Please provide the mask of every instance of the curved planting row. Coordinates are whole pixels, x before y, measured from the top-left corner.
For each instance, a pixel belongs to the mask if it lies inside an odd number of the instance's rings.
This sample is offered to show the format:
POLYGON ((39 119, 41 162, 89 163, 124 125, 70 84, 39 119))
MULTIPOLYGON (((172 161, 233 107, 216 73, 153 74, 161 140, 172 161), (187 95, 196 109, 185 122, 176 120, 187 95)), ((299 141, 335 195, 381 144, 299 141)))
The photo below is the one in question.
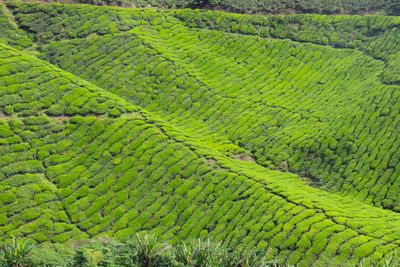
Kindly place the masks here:
POLYGON ((343 48, 350 48, 360 50, 375 58, 384 60, 387 64, 384 72, 382 81, 388 84, 399 84, 399 74, 400 69, 398 63, 399 55, 399 47, 397 41, 400 35, 399 25, 400 21, 398 17, 380 16, 337 16, 315 15, 263 16, 252 16, 197 10, 193 11, 189 10, 177 10, 170 13, 191 28, 204 28, 213 29, 225 32, 259 36, 269 38, 289 39, 300 42, 306 42, 343 48))

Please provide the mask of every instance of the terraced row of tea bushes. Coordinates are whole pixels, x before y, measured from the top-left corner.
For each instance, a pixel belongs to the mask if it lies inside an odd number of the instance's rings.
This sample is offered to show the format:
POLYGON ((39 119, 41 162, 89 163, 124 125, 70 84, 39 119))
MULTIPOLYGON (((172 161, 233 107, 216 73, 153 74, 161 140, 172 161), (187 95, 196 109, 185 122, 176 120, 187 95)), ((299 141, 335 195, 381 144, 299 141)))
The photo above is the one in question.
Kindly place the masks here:
MULTIPOLYGON (((73 2, 94 5, 103 5, 120 6, 134 8, 182 8, 199 7, 208 1, 202 0, 78 0, 74 0, 70 2, 73 2)), ((56 2, 64 2, 62 1, 53 1, 56 2)))
MULTIPOLYGON (((84 0, 78 2, 82 3, 93 4, 118 5, 126 7, 137 7, 135 8, 145 7, 150 8, 148 7, 169 8, 178 8, 197 7, 202 4, 206 2, 205 0, 117 0, 119 1, 113 0, 84 0)), ((74 1, 77 2, 79 1, 74 1)))
POLYGON ((12 20, 12 16, 6 14, 9 12, 4 3, 0 3, 0 30, 1 42, 4 42, 18 49, 22 49, 31 45, 32 42, 24 31, 16 28, 17 25, 12 20))
POLYGON ((110 116, 119 116, 123 113, 131 111, 133 107, 119 98, 75 77, 72 75, 36 58, 20 52, 10 47, 0 43, 0 60, 1 64, 0 69, 0 112, 8 115, 17 114, 21 116, 38 114, 43 113, 54 116, 78 114, 107 114, 110 116))
POLYGON ((393 14, 397 13, 395 1, 382 0, 378 1, 363 0, 353 1, 333 0, 329 1, 325 0, 300 0, 298 1, 282 0, 212 0, 208 2, 216 6, 232 11, 243 13, 278 13, 282 12, 287 13, 307 13, 330 14, 359 14, 371 12, 379 12, 393 14))
POLYGON ((399 25, 400 21, 397 17, 373 16, 329 16, 307 15, 273 16, 266 17, 262 16, 250 16, 209 11, 199 10, 177 10, 171 11, 175 16, 183 21, 190 27, 196 27, 214 29, 229 32, 283 39, 289 39, 301 42, 307 42, 344 48, 350 48, 359 49, 376 58, 382 59, 389 64, 384 75, 384 81, 388 83, 399 83, 399 67, 396 61, 399 57, 398 51, 399 47, 397 41, 400 35, 399 25))
POLYGON ((113 92, 151 111, 161 112, 164 118, 180 126, 203 141, 210 140, 227 152, 243 152, 237 145, 251 152, 258 162, 264 165, 296 172, 304 176, 312 177, 328 189, 350 195, 395 210, 399 210, 399 173, 396 152, 398 145, 396 132, 398 91, 396 86, 387 86, 380 83, 378 76, 385 64, 351 49, 336 49, 309 44, 303 44, 278 40, 273 41, 251 36, 230 36, 216 31, 188 29, 177 23, 171 28, 161 30, 138 27, 126 33, 78 40, 55 42, 42 48, 42 57, 58 66, 113 92), (366 102, 373 104, 366 106, 366 102))
POLYGON ((192 0, 78 0, 74 0, 74 2, 98 5, 115 5, 127 7, 147 7, 170 8, 199 8, 214 9, 230 11, 241 13, 251 14, 289 13, 305 13, 328 14, 369 14, 374 13, 390 15, 398 15, 400 11, 398 4, 395 0, 378 0, 374 1, 368 0, 349 1, 345 0, 300 0, 296 1, 282 0, 192 0))

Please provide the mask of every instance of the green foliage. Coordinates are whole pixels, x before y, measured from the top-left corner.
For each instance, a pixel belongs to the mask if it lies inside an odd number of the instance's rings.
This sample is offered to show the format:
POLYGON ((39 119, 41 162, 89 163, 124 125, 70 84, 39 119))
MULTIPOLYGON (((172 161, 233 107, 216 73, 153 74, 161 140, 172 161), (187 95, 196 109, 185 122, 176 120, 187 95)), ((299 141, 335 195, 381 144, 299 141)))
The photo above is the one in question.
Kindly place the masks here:
MULTIPOLYGON (((36 58, 0 43, 0 52, 9 58, 0 60, 3 66, 14 71, 0 76, 0 87, 14 88, 11 90, 2 90, 0 94, 2 98, 0 102, 0 112, 7 114, 10 110, 23 116, 30 115, 40 115, 45 114, 53 116, 70 116, 80 114, 108 114, 113 117, 117 117, 128 111, 132 111, 133 107, 120 99, 90 84, 86 83, 71 75, 56 68, 51 66, 44 62, 36 62, 36 58), (44 74, 33 79, 32 76, 36 72, 43 72, 44 74), (31 72, 27 71, 33 68, 35 71, 31 72), (21 63, 15 65, 16 60, 21 63), (108 97, 107 101, 103 98, 108 97)), ((7 134, 6 129, 0 128, 0 135, 3 136, 7 134)), ((33 124, 32 118, 29 117, 25 119, 27 124, 33 124)), ((28 139, 31 133, 26 133, 28 139)), ((39 125, 47 121, 37 123, 39 125)))
POLYGON ((50 267, 55 266, 65 267, 73 265, 72 264, 73 255, 78 253, 76 250, 75 253, 72 249, 65 245, 59 244, 42 244, 34 246, 27 257, 27 260, 31 266, 46 266, 50 267))
POLYGON ((28 241, 20 239, 14 238, 13 238, 11 244, 5 244, 0 250, 0 266, 3 267, 23 267, 27 265, 26 258, 27 254, 30 252, 33 247, 28 241))
MULTIPOLYGON (((238 267, 268 267, 293 266, 289 264, 284 264, 282 260, 275 258, 269 260, 268 251, 239 248, 234 249, 225 247, 219 243, 213 242, 208 239, 198 239, 190 241, 184 241, 174 245, 159 241, 157 237, 137 234, 135 238, 124 242, 119 242, 106 238, 102 238, 87 240, 80 240, 70 244, 51 244, 29 245, 29 251, 22 252, 21 248, 17 249, 19 252, 12 255, 20 255, 19 259, 11 264, 0 265, 16 267, 20 266, 39 267, 43 266, 50 267, 91 266, 98 267, 102 266, 106 267, 137 267, 144 266, 161 267, 165 266, 172 267, 209 266, 238 267)), ((324 266, 357 266, 396 267, 400 265, 397 257, 387 256, 384 260, 376 261, 370 258, 363 258, 359 264, 341 264, 330 259, 324 259, 318 263, 324 266)), ((18 244, 29 244, 22 239, 15 239, 18 244)), ((5 247, 1 251, 2 253, 10 248, 5 247)))
MULTIPOLYGON (((5 5, 6 4, 0 3, 0 41, 8 44, 13 46, 18 49, 23 49, 30 46, 32 42, 28 36, 28 34, 22 30, 19 29, 13 19, 12 15, 5 5)), ((6 71, 6 68, 2 67, 0 73, 3 71, 6 71)))
POLYGON ((174 262, 172 254, 170 254, 170 247, 167 245, 160 242, 156 236, 140 235, 137 234, 134 240, 127 243, 127 245, 131 251, 130 255, 131 261, 143 267, 154 266, 173 266, 174 262))
MULTIPOLYGON (((73 259, 80 266, 103 266, 163 264, 173 266, 177 260, 190 265, 222 265, 240 261, 239 266, 256 266, 276 257, 282 257, 286 264, 309 266, 324 258, 341 262, 349 260, 356 263, 366 256, 378 261, 399 250, 399 203, 398 106, 400 96, 397 82, 398 18, 377 16, 334 16, 302 15, 261 17, 197 10, 180 10, 124 9, 80 5, 7 2, 18 27, 27 31, 34 40, 40 60, 28 52, 14 49, 9 42, 0 41, 0 207, 0 241, 11 235, 26 236, 39 243, 48 242, 62 243, 83 238, 110 236, 120 240, 130 240, 138 232, 147 232, 150 236, 140 236, 124 245, 104 242, 87 244, 76 250, 73 259), (221 243, 198 241, 179 243, 181 241, 208 237, 221 243), (258 248, 252 252, 238 247, 258 248), (170 240, 169 245, 158 240, 170 240)), ((67 251, 59 253, 60 258, 44 249, 31 256, 48 253, 48 265, 57 260, 68 263, 67 251)))
POLYGON ((361 200, 392 209, 398 206, 398 197, 379 188, 397 192, 399 184, 378 182, 381 178, 387 181, 394 181, 399 174, 394 168, 397 162, 396 151, 397 146, 396 137, 387 133, 394 131, 395 125, 389 121, 397 121, 398 115, 388 107, 395 105, 399 96, 396 84, 396 42, 399 31, 395 29, 397 18, 377 16, 342 16, 338 17, 303 15, 258 17, 199 10, 174 10, 167 13, 181 20, 163 30, 139 27, 132 30, 136 35, 124 34, 92 37, 81 40, 67 40, 52 43, 43 49, 41 56, 57 65, 91 81, 153 112, 161 113, 171 123, 181 126, 182 130, 191 134, 235 158, 244 150, 259 164, 284 171, 291 171, 310 178, 311 182, 326 189, 352 195, 361 200), (375 136, 386 136, 372 141, 364 137, 370 132, 375 136), (396 142, 395 149, 377 151, 382 147, 396 142), (377 159, 367 164, 368 153, 372 153, 377 159), (374 99, 374 108, 361 104, 374 99), (101 57, 100 61, 87 62, 86 57, 93 58, 101 57), (352 109, 360 110, 357 114, 351 114, 352 109), (379 163, 386 175, 380 174, 379 163), (226 33, 234 32, 241 35, 233 36, 226 33), (320 110, 320 103, 324 103, 324 111, 320 110), (381 123, 388 125, 384 129, 380 128, 381 123), (101 43, 103 51, 96 49, 101 43), (256 36, 275 38, 265 39, 256 36))
POLYGON ((373 13, 393 15, 399 15, 399 9, 396 1, 386 0, 378 0, 374 1, 364 0, 355 1, 341 0, 301 0, 297 1, 283 0, 265 0, 261 1, 255 0, 169 0, 78 0, 73 1, 77 3, 100 5, 105 5, 131 7, 147 7, 170 8, 199 8, 223 10, 249 14, 250 13, 256 14, 263 13, 304 13, 327 14, 369 14, 373 13))
POLYGON ((237 1, 233 0, 224 0, 222 1, 216 0, 210 1, 211 5, 221 7, 228 10, 243 13, 278 13, 282 12, 287 13, 295 12, 325 14, 345 14, 382 13, 393 13, 397 11, 393 7, 391 2, 386 0, 380 0, 372 2, 371 1, 363 0, 355 2, 342 0, 302 0, 298 1, 282 0, 267 0, 261 1, 251 0, 247 1, 241 0, 237 1))
POLYGON ((186 266, 226 266, 224 255, 225 251, 223 249, 220 244, 211 242, 209 239, 203 240, 198 239, 191 242, 182 242, 176 246, 175 253, 178 261, 183 263, 186 266))

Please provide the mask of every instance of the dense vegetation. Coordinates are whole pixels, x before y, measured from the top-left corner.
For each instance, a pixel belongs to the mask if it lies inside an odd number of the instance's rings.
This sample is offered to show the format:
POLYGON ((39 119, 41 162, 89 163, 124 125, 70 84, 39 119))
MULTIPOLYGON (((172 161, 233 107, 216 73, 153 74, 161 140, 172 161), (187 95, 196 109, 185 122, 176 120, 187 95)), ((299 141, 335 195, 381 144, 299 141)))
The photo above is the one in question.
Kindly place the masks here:
MULTIPOLYGON (((397 139, 399 91, 397 85, 400 75, 398 46, 399 30, 395 26, 400 20, 390 17, 335 17, 304 15, 266 18, 187 10, 171 12, 173 16, 152 11, 138 11, 109 10, 106 14, 103 8, 92 8, 91 16, 86 16, 85 7, 71 14, 58 14, 54 17, 55 10, 38 6, 31 9, 17 7, 17 18, 23 26, 34 32, 37 42, 42 44, 40 57, 54 64, 156 113, 199 138, 216 143, 224 150, 239 154, 245 149, 260 164, 309 177, 324 188, 400 212, 399 145, 397 139), (100 13, 110 18, 107 24, 98 17, 100 13), (247 35, 226 35, 224 31, 247 35), (211 31, 200 27, 220 30, 211 31)), ((69 12, 63 7, 60 12, 69 12)))
POLYGON ((400 251, 400 207, 399 120, 400 76, 398 40, 400 20, 396 17, 299 15, 260 17, 196 10, 125 9, 81 5, 8 2, 0 7, 0 76, 0 239, 4 241, 12 236, 23 236, 37 243, 62 243, 74 240, 107 236, 123 241, 140 232, 150 232, 174 245, 188 239, 209 237, 233 249, 243 245, 267 252, 270 258, 280 257, 283 263, 304 266, 332 261, 356 263, 367 257, 377 261, 400 251))
POLYGON ((282 12, 291 13, 307 13, 330 14, 354 14, 377 13, 375 12, 390 14, 398 14, 399 11, 398 4, 395 0, 376 0, 374 1, 368 0, 293 0, 218 0, 211 0, 207 3, 212 7, 217 8, 221 8, 232 11, 243 13, 278 13, 282 12))
MULTIPOLYGON (((0 266, 5 267, 23 266, 26 267, 72 267, 70 266, 83 267, 101 266, 108 267, 189 267, 201 266, 248 267, 277 267, 279 266, 276 260, 267 260, 268 252, 238 248, 234 250, 224 247, 219 243, 214 243, 207 239, 201 240, 199 239, 187 241, 183 241, 175 245, 171 245, 165 242, 160 242, 156 236, 136 235, 135 237, 125 242, 118 242, 113 240, 102 238, 97 240, 81 241, 69 244, 48 244, 34 245, 24 240, 16 239, 0 248, 0 266)), ((389 262, 396 263, 392 258, 389 262)))
MULTIPOLYGON (((138 234, 129 240, 120 242, 109 238, 103 238, 88 240, 81 240, 64 244, 56 244, 45 243, 37 245, 21 239, 14 239, 0 247, 0 266, 5 267, 72 267, 150 267, 195 267, 199 266, 226 267, 294 267, 296 266, 279 263, 283 259, 275 258, 271 259, 268 250, 262 251, 241 247, 233 249, 225 247, 220 243, 211 241, 207 238, 203 239, 185 240, 173 245, 159 240, 157 236, 140 235, 138 234)), ((383 267, 400 267, 400 259, 393 257, 389 257, 379 262, 369 259, 364 259, 357 265, 346 263, 340 263, 328 258, 320 266, 352 267, 356 266, 383 267)))
MULTIPOLYGON (((253 14, 278 13, 305 13, 328 14, 377 14, 398 15, 400 11, 398 0, 306 0, 69 0, 80 3, 102 5, 116 5, 128 7, 147 7, 170 8, 191 8, 214 9, 219 9, 241 13, 253 14)), ((52 0, 54 1, 65 2, 65 0, 52 0)))

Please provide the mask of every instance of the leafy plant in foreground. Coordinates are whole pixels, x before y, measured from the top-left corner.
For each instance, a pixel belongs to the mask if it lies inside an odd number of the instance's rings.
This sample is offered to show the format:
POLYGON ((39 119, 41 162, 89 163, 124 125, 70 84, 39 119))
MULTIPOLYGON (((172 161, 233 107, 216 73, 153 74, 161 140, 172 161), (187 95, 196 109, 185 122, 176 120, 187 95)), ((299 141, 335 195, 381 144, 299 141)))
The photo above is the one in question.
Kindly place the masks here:
POLYGON ((219 243, 212 243, 209 239, 203 240, 198 239, 190 242, 183 241, 175 247, 174 252, 178 261, 186 266, 218 266, 222 265, 224 258, 224 251, 219 243))
POLYGON ((33 247, 33 245, 28 242, 28 241, 20 239, 14 238, 13 239, 11 244, 6 244, 0 251, 0 267, 20 267, 27 266, 26 259, 27 254, 30 252, 33 247))
POLYGON ((173 258, 170 252, 171 250, 169 245, 160 242, 157 236, 151 235, 142 235, 136 234, 135 238, 127 244, 131 249, 133 259, 142 267, 159 266, 172 266, 173 258))

